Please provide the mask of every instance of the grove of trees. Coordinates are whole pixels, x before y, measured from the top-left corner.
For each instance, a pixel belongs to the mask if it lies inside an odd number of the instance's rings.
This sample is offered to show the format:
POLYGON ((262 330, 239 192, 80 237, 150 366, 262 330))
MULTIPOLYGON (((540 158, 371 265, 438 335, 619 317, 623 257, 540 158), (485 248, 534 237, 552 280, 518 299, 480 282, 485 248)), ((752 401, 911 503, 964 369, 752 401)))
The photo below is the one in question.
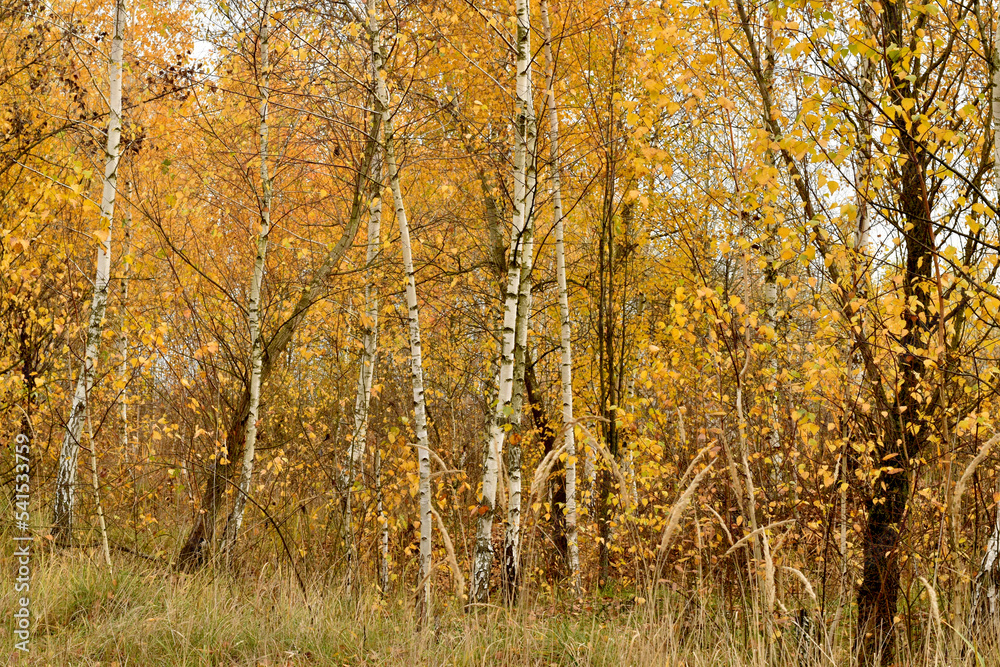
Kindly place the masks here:
POLYGON ((12 0, 0 9, 0 481, 13 508, 16 435, 30 437, 35 543, 53 551, 97 547, 109 565, 126 552, 188 574, 219 567, 250 578, 266 562, 283 562, 298 586, 321 582, 331 596, 403 595, 420 631, 444 608, 527 604, 525 591, 582 599, 616 595, 651 608, 670 596, 739 621, 747 631, 774 638, 791 623, 815 645, 817 661, 888 665, 953 633, 966 648, 943 659, 960 664, 995 651, 1000 618, 1000 104, 1000 7, 990 0, 794 0, 752 1, 420 0, 218 1, 12 0))

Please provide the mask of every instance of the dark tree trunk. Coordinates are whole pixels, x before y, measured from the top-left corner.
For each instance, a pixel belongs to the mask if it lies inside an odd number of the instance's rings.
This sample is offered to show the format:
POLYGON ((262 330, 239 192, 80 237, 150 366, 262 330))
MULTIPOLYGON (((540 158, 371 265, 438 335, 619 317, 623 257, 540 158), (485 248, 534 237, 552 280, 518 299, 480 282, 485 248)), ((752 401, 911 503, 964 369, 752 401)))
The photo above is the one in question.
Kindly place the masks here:
MULTIPOLYGON (((936 329, 936 317, 930 310, 932 268, 935 243, 924 177, 925 157, 918 142, 905 133, 900 141, 901 174, 899 196, 905 224, 903 234, 907 254, 903 295, 909 305, 904 311, 906 330, 900 341, 903 349, 898 358, 900 385, 893 404, 884 417, 881 439, 876 448, 874 465, 887 468, 874 482, 867 508, 868 517, 863 536, 863 578, 858 593, 858 659, 862 665, 892 664, 894 656, 894 618, 896 614, 900 579, 900 538, 910 490, 909 475, 911 465, 923 448, 933 424, 932 405, 923 402, 920 392, 926 369, 924 355, 930 332, 936 329)), ((899 33, 891 27, 902 25, 898 6, 886 11, 887 31, 890 35, 899 33)), ((897 89, 903 98, 915 95, 906 80, 899 80, 897 89)))
POLYGON ((874 665, 880 660, 885 666, 892 662, 894 643, 893 625, 897 607, 900 577, 899 552, 901 527, 909 489, 906 470, 897 473, 880 477, 876 485, 882 487, 867 504, 868 519, 863 536, 864 561, 862 583, 858 591, 858 640, 859 662, 864 665, 874 665))
POLYGON ((202 497, 199 511, 188 537, 178 553, 177 568, 185 571, 191 571, 203 565, 210 547, 214 540, 217 517, 235 470, 234 461, 241 460, 245 441, 245 429, 249 411, 249 386, 244 392, 227 433, 226 442, 226 454, 224 460, 220 455, 215 458, 205 483, 206 487, 202 497))

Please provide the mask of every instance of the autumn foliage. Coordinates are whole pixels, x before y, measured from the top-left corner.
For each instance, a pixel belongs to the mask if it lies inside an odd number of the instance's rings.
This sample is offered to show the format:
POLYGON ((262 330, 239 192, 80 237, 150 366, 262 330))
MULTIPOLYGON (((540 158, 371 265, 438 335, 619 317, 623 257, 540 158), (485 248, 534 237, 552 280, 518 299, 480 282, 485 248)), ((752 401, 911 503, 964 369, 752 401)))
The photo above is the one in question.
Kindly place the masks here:
POLYGON ((14 436, 30 433, 36 544, 109 548, 111 560, 137 553, 166 570, 224 569, 247 582, 277 562, 301 588, 358 599, 418 595, 422 630, 447 608, 531 604, 541 596, 655 606, 684 601, 678 628, 706 624, 706 609, 736 619, 756 660, 778 660, 782 636, 808 637, 800 659, 887 665, 901 655, 954 664, 991 651, 1000 617, 1000 529, 997 431, 1000 327, 997 115, 1000 96, 996 6, 911 0, 660 3, 322 2, 135 3, 125 0, 121 138, 113 220, 101 220, 115 1, 23 0, 0 7, 0 270, 0 481, 13 497, 14 436), (65 541, 53 525, 61 447, 88 347, 98 247, 110 242, 110 281, 82 434, 72 523, 65 541), (416 307, 408 303, 401 229, 405 228, 416 307), (495 481, 485 484, 492 442, 499 440, 495 481), (511 398, 498 404, 509 352, 511 398), (255 331, 259 331, 258 396, 253 395, 255 331), (241 492, 247 441, 253 468, 241 492), (421 575, 421 530, 431 559, 421 575))

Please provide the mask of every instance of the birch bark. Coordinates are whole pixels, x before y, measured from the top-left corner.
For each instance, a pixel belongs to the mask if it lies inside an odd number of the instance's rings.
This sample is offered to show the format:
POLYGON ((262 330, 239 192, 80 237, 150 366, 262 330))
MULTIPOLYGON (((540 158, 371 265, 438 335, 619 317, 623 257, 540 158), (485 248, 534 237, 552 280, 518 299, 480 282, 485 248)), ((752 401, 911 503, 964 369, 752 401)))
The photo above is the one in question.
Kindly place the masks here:
MULTIPOLYGON (((875 69, 869 57, 862 57, 859 64, 860 94, 859 104, 860 108, 858 127, 858 146, 860 150, 860 163, 855 168, 855 183, 857 215, 853 242, 855 251, 861 253, 869 241, 870 221, 867 190, 871 169, 871 141, 873 114, 871 99, 875 69)), ((872 23, 870 7, 863 4, 860 8, 866 38, 870 35, 872 23)))
POLYGON ((377 505, 377 510, 380 526, 380 554, 379 577, 380 589, 383 595, 388 594, 389 584, 389 532, 388 519, 384 507, 382 484, 382 473, 381 452, 376 449, 374 462, 377 505))
POLYGON ((577 531, 576 480, 577 475, 573 407, 571 328, 566 275, 564 239, 564 226, 561 193, 561 171, 558 152, 559 140, 559 121, 554 90, 555 64, 551 46, 552 39, 547 0, 541 0, 540 7, 545 40, 544 47, 548 73, 546 90, 549 116, 549 135, 551 170, 550 185, 552 194, 555 235, 556 266, 560 315, 561 379, 562 407, 564 442, 567 456, 565 465, 566 485, 566 532, 568 565, 574 593, 580 594, 579 555, 577 531))
POLYGON ((112 562, 111 561, 107 527, 101 497, 99 476, 96 452, 96 443, 90 415, 88 410, 86 417, 89 445, 90 443, 90 464, 92 476, 92 485, 97 513, 102 543, 102 549, 106 564, 109 568, 109 572, 113 572, 112 562))
POLYGON ((975 580, 973 598, 970 611, 969 630, 975 632, 982 632, 984 627, 993 624, 995 629, 1000 613, 1000 510, 998 510, 992 533, 987 542, 986 549, 980 569, 975 580))
POLYGON ((517 54, 516 95, 517 115, 515 125, 514 205, 503 321, 501 360, 498 371, 498 397, 490 423, 485 456, 479 519, 473 558, 470 602, 485 602, 489 595, 490 570, 493 562, 492 527, 496 498, 499 464, 506 432, 510 427, 508 420, 511 414, 514 378, 514 354, 518 296, 520 291, 520 252, 528 215, 529 193, 529 172, 535 151, 535 124, 530 83, 530 9, 528 0, 517 0, 517 54))
POLYGON ((106 144, 106 160, 103 184, 99 235, 104 237, 98 251, 91 310, 87 331, 84 361, 76 385, 73 400, 59 459, 51 536, 60 544, 68 544, 71 540, 77 469, 81 437, 102 336, 107 303, 115 197, 117 190, 117 176, 120 154, 119 149, 121 129, 123 43, 126 18, 124 0, 117 0, 115 6, 114 33, 112 38, 109 68, 109 116, 106 144))
MULTIPOLYGON (((522 493, 522 455, 521 440, 523 436, 522 424, 525 389, 525 365, 532 361, 528 358, 527 339, 531 306, 531 273, 533 261, 533 235, 534 225, 530 214, 532 206, 528 205, 520 267, 520 280, 515 330, 514 383, 510 418, 513 426, 517 428, 509 440, 507 454, 508 494, 507 523, 504 547, 504 580, 508 603, 516 601, 519 573, 521 501, 522 493)), ((529 177, 532 183, 528 189, 531 200, 536 181, 529 177)))
POLYGON ((249 494, 254 462, 262 367, 262 342, 260 334, 260 296, 271 224, 272 183, 269 175, 268 158, 269 127, 268 123, 270 74, 269 53, 269 10, 264 6, 259 33, 259 53, 258 60, 261 79, 259 85, 259 139, 261 194, 261 207, 260 226, 256 246, 256 254, 248 308, 251 345, 251 367, 248 415, 245 427, 245 440, 239 486, 225 532, 222 551, 227 551, 235 544, 243 520, 246 498, 249 494))
MULTIPOLYGON (((375 176, 369 210, 366 256, 365 309, 362 338, 363 349, 359 372, 354 413, 354 428, 346 462, 347 476, 345 483, 345 534, 348 550, 347 587, 350 594, 356 575, 356 552, 352 501, 353 497, 353 487, 356 476, 361 473, 367 442, 368 416, 377 349, 378 321, 378 300, 374 285, 374 264, 378 255, 381 235, 382 193, 381 159, 377 152, 371 165, 375 176)), ((369 39, 371 45, 374 98, 376 111, 382 112, 377 80, 382 70, 381 53, 378 46, 376 9, 374 0, 367 0, 367 11, 369 39)))
MULTIPOLYGON (((423 381, 421 339, 418 306, 407 216, 398 176, 398 171, 393 144, 394 137, 384 76, 384 68, 379 57, 379 70, 376 76, 376 88, 383 115, 385 161, 399 229, 401 249, 404 267, 406 300, 408 310, 411 363, 412 392, 414 407, 414 430, 417 441, 418 469, 419 480, 418 487, 420 526, 420 563, 418 607, 418 623, 425 628, 430 620, 430 600, 432 565, 432 523, 429 446, 423 381)), ((376 44, 375 50, 380 52, 380 47, 376 44)))
MULTIPOLYGON (((767 226, 765 244, 764 294, 765 321, 777 343, 778 263, 776 223, 770 222, 767 226)), ((775 56, 773 38, 773 17, 770 11, 765 8, 765 58, 763 76, 768 98, 773 100, 773 93, 775 66, 775 56)), ((773 454, 780 451, 780 425, 777 413, 779 401, 777 385, 778 370, 776 354, 773 350, 769 361, 774 384, 771 397, 769 443, 773 454)), ((769 147, 765 154, 768 167, 774 167, 776 160, 773 152, 769 147)), ((765 118, 763 122, 768 123, 771 118, 765 118)))
MULTIPOLYGON (((128 413, 127 404, 128 374, 128 335, 126 329, 126 318, 131 270, 131 266, 129 254, 131 247, 131 210, 127 200, 124 213, 123 235, 124 241, 122 253, 122 273, 120 283, 119 345, 119 351, 121 358, 119 369, 119 379, 122 384, 122 388, 119 400, 120 432, 120 445, 123 452, 128 451, 128 413)), ((131 198, 131 184, 129 184, 127 198, 131 198)))

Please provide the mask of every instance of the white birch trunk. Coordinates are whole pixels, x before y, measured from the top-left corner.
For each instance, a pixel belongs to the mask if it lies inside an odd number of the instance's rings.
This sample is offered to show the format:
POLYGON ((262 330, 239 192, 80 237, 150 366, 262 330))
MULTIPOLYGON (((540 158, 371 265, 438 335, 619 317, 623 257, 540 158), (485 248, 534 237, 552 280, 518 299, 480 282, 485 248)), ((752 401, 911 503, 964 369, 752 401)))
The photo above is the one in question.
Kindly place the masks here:
MULTIPOLYGON (((374 264, 378 254, 380 242, 382 205, 382 188, 381 161, 377 151, 373 159, 372 170, 375 176, 369 210, 366 257, 365 308, 364 321, 362 327, 363 349, 359 372, 354 413, 354 427, 346 464, 347 475, 345 481, 345 539, 348 552, 347 575, 347 588, 350 595, 356 576, 357 559, 354 532, 353 501, 353 486, 357 475, 361 473, 366 447, 370 398, 377 351, 378 317, 378 301, 374 286, 374 264)), ((376 109, 380 106, 377 80, 382 70, 381 53, 378 46, 376 9, 374 0, 367 0, 368 33, 371 46, 373 85, 376 109)), ((378 134, 379 128, 373 129, 378 134)))
MULTIPOLYGON (((763 298, 765 306, 765 322, 775 337, 775 348, 777 341, 777 305, 778 301, 777 268, 779 259, 777 251, 778 242, 776 224, 770 223, 767 227, 763 298)), ((779 399, 777 387, 778 365, 776 352, 773 350, 769 362, 775 387, 771 397, 771 411, 769 429, 769 445, 773 455, 780 451, 780 425, 777 413, 779 399)), ((773 17, 769 10, 765 8, 766 15, 765 24, 765 56, 764 73, 765 85, 768 92, 768 99, 773 99, 775 60, 773 37, 773 17)), ((769 147, 766 153, 766 160, 769 167, 774 167, 776 160, 773 152, 769 147)), ((765 125, 771 119, 764 119, 765 125)))
POLYGON ((583 502, 591 516, 593 512, 597 479, 596 458, 596 453, 591 445, 585 443, 584 448, 584 475, 586 480, 586 484, 582 492, 583 502))
POLYGON ((976 578, 970 614, 969 627, 970 631, 982 632, 985 627, 993 626, 994 633, 997 629, 996 625, 1000 616, 1000 509, 998 509, 993 530, 987 542, 986 549, 981 566, 976 578))
POLYGON ((270 231, 272 194, 268 163, 268 147, 269 131, 268 118, 270 70, 269 59, 269 13, 266 8, 261 18, 258 61, 261 79, 259 84, 260 102, 259 148, 260 156, 261 202, 260 228, 256 245, 256 254, 249 301, 249 324, 251 341, 251 368, 248 417, 245 428, 245 438, 239 486, 224 537, 223 552, 228 551, 236 542, 244 515, 246 499, 249 495, 254 463, 262 367, 262 341, 260 335, 260 296, 270 231))
POLYGON ((100 346, 106 308, 110 270, 111 246, 121 130, 123 36, 126 18, 124 0, 117 0, 115 6, 114 33, 112 38, 109 68, 109 116, 106 144, 106 157, 101 206, 101 221, 98 235, 104 237, 98 251, 91 310, 87 331, 84 361, 76 385, 72 405, 60 454, 56 482, 56 495, 54 504, 52 536, 65 545, 71 540, 77 468, 81 436, 100 346))
POLYGON ((375 291, 374 280, 374 265, 379 251, 382 208, 381 193, 381 161, 376 157, 373 169, 378 176, 372 200, 369 207, 369 217, 367 247, 367 264, 365 292, 365 319, 363 329, 363 349, 358 379, 354 418, 354 431, 348 457, 349 474, 353 477, 361 473, 363 460, 365 454, 370 402, 377 351, 378 321, 378 297, 375 291))
MULTIPOLYGON (((351 473, 359 473, 366 448, 366 438, 368 422, 368 414, 377 348, 378 320, 378 299, 374 285, 374 265, 379 252, 381 229, 382 205, 382 167, 380 155, 377 151, 373 159, 372 170, 375 175, 369 207, 366 253, 365 313, 363 327, 363 350, 357 387, 354 418, 354 431, 349 452, 348 468, 351 473)), ((377 23, 374 0, 368 0, 367 6, 372 53, 373 79, 377 80, 383 69, 382 58, 377 39, 377 23)), ((376 105, 382 105, 376 90, 376 105)), ((376 133, 380 134, 380 128, 375 128, 376 133)))
POLYGON ((529 195, 529 172, 535 150, 535 127, 530 80, 530 8, 527 0, 517 0, 517 60, 516 91, 517 117, 515 123, 514 207, 503 320, 501 360, 498 371, 498 397, 490 424, 485 456, 479 519, 474 550, 469 602, 484 603, 489 597, 490 570, 493 562, 492 527, 496 498, 499 464, 511 409, 514 379, 514 352, 518 294, 520 290, 520 250, 528 213, 529 195))
POLYGON ((430 476, 431 472, 423 379, 419 314, 407 216, 400 186, 393 144, 393 133, 384 73, 380 71, 376 77, 377 92, 383 112, 383 124, 385 144, 385 160, 400 233, 400 240, 406 284, 405 288, 409 322, 411 361, 412 392, 414 407, 414 430, 417 441, 418 468, 419 480, 418 487, 420 526, 420 558, 418 612, 418 622, 421 627, 427 627, 431 613, 430 602, 432 563, 432 520, 430 476))
MULTIPOLYGON (((985 626, 991 626, 994 633, 1000 632, 1000 505, 998 505, 996 519, 993 531, 987 542, 986 549, 980 569, 976 577, 970 614, 969 627, 971 631, 977 630, 982 632, 985 626)), ((994 37, 994 50, 992 56, 992 118, 994 141, 994 173, 997 201, 1000 202, 1000 55, 997 51, 1000 37, 1000 24, 998 24, 994 37)))
MULTIPOLYGON (((743 389, 746 373, 750 363, 749 348, 749 327, 744 338, 745 349, 742 368, 737 371, 735 396, 737 425, 737 430, 740 448, 740 458, 746 482, 746 505, 747 511, 744 517, 748 520, 751 533, 756 531, 758 527, 756 514, 754 486, 751 471, 749 467, 749 443, 746 431, 747 422, 743 402, 743 389)), ((743 254, 743 273, 744 291, 743 295, 744 303, 750 303, 750 288, 747 255, 743 254)), ((759 542, 754 539, 753 544, 754 559, 759 562, 761 558, 759 542)), ((765 549, 767 548, 765 535, 765 549)))
MULTIPOLYGON (((631 501, 634 507, 639 507, 640 502, 635 464, 634 448, 630 446, 627 450, 627 455, 626 462, 627 472, 626 472, 631 491, 631 501)), ((633 371, 630 375, 625 395, 629 401, 634 400, 635 396, 635 386, 637 373, 633 371)), ((641 317, 641 306, 639 313, 641 317)))
POLYGON ((388 519, 384 509, 382 485, 381 452, 376 449, 374 462, 377 505, 377 510, 380 526, 380 558, 379 577, 380 589, 383 595, 388 594, 389 584, 389 532, 388 519))
MULTIPOLYGON (((510 439, 507 456, 508 501, 507 510, 507 523, 504 547, 504 575, 508 602, 513 602, 516 598, 519 577, 522 482, 522 425, 526 364, 530 362, 527 350, 527 338, 530 321, 531 299, 531 273, 533 261, 533 234, 534 226, 531 216, 532 205, 528 204, 520 264, 520 280, 515 331, 515 353, 514 386, 511 404, 511 422, 517 429, 516 434, 510 439)), ((533 200, 535 180, 532 176, 534 169, 529 169, 528 199, 533 200)))
MULTIPOLYGON (((130 204, 126 200, 123 229, 122 272, 120 283, 119 343, 119 351, 121 358, 119 369, 119 374, 122 387, 119 399, 120 433, 120 445, 123 452, 128 451, 128 419, 127 400, 129 373, 128 368, 128 335, 126 329, 126 317, 131 269, 129 254, 131 247, 131 211, 130 204)), ((131 196, 131 183, 128 187, 128 200, 131 196)))
POLYGON ((547 0, 542 0, 540 6, 544 32, 546 64, 548 68, 547 93, 551 171, 551 185, 555 231, 555 247, 560 321, 562 410, 564 443, 567 456, 565 466, 566 498, 565 511, 568 567, 574 592, 579 596, 580 588, 576 496, 577 475, 573 404, 571 326, 566 275, 564 237, 564 224, 561 193, 561 170, 558 151, 559 141, 559 122, 554 89, 555 63, 551 46, 552 39, 547 0))

